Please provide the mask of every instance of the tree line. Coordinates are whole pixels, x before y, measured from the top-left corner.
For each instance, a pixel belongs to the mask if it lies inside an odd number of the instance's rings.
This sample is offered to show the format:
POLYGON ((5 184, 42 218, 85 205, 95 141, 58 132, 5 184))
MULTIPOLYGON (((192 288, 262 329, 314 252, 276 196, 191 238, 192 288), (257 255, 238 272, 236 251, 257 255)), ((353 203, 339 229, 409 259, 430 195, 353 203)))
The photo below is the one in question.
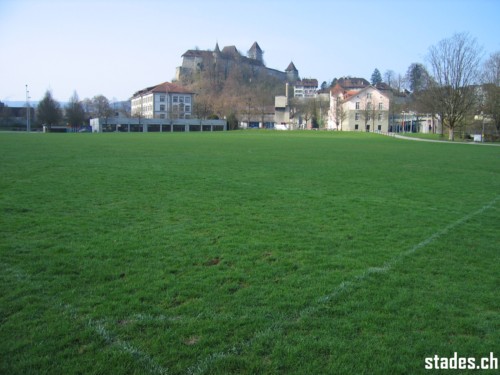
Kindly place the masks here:
MULTIPOLYGON (((35 109, 36 117, 32 121, 31 128, 40 128, 45 125, 49 130, 53 126, 63 125, 71 128, 77 130, 89 125, 89 120, 96 117, 107 118, 113 115, 114 111, 108 99, 102 95, 97 95, 92 98, 87 98, 80 100, 76 91, 73 94, 66 105, 62 106, 59 102, 54 99, 51 91, 47 90, 35 109)), ((12 118, 13 114, 10 107, 2 105, 0 109, 1 124, 5 125, 12 124, 12 118)), ((21 114, 26 117, 26 109, 24 109, 21 114)))
POLYGON ((113 115, 113 110, 108 99, 102 95, 95 96, 91 99, 87 98, 81 101, 75 91, 64 109, 53 97, 50 91, 47 90, 42 100, 38 103, 37 110, 37 122, 39 126, 45 125, 50 129, 53 125, 57 125, 63 123, 74 129, 78 129, 89 124, 89 120, 96 117, 107 118, 113 115))

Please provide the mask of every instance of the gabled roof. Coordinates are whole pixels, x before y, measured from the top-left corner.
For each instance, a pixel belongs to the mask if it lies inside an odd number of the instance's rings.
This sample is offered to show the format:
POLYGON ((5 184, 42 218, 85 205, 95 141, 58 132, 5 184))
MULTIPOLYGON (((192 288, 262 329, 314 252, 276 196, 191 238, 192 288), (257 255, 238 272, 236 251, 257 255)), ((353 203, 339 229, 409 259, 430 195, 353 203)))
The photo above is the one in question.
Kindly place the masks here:
POLYGON ((172 83, 168 82, 164 82, 155 86, 148 87, 144 89, 138 91, 134 93, 133 97, 145 95, 153 93, 172 93, 189 94, 193 94, 193 92, 179 85, 172 83))

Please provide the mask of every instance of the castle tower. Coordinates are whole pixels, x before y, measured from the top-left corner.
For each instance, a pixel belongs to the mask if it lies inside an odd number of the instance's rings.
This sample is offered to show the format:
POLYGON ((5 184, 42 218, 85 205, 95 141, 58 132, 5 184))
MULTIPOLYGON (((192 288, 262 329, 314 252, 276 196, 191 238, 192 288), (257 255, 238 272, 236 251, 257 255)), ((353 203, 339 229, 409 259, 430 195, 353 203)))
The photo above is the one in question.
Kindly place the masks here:
POLYGON ((263 57, 263 52, 257 42, 254 42, 249 51, 248 52, 248 57, 252 59, 256 60, 263 64, 264 64, 263 57))
POLYGON ((299 80, 299 73, 294 64, 292 63, 294 62, 290 62, 290 63, 286 70, 285 70, 287 77, 287 81, 293 83, 299 80))
POLYGON ((220 54, 220 52, 221 52, 217 41, 216 44, 214 51, 214 54, 220 54))

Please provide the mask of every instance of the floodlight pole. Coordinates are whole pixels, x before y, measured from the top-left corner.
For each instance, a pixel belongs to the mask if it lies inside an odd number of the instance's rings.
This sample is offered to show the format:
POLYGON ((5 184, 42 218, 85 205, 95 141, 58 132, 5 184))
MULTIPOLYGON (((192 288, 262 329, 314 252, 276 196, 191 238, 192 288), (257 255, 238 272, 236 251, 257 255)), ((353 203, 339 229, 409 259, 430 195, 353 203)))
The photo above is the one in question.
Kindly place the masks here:
POLYGON ((29 101, 30 97, 29 96, 28 86, 26 83, 26 131, 29 132, 30 132, 30 108, 29 101))

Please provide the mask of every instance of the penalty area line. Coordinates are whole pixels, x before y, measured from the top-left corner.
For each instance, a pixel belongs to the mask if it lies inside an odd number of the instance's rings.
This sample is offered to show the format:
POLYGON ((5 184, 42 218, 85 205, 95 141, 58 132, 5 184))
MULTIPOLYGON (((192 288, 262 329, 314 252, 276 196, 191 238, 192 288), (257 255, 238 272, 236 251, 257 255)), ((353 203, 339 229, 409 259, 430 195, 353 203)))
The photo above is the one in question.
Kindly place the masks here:
MULTIPOLYGON (((434 233, 409 249, 401 253, 377 267, 371 267, 348 280, 343 281, 328 294, 321 297, 317 298, 315 302, 316 306, 312 305, 303 309, 298 312, 298 319, 303 318, 311 315, 318 311, 322 304, 324 304, 336 298, 340 295, 355 288, 362 282, 368 279, 371 275, 389 272, 399 263, 405 258, 412 255, 418 251, 449 232, 453 229, 474 217, 493 207, 500 197, 496 196, 495 198, 477 210, 465 215, 461 218, 449 224, 442 229, 434 233)), ((276 322, 265 330, 258 331, 253 338, 236 344, 228 350, 210 354, 206 357, 198 361, 187 369, 187 373, 191 375, 199 375, 204 373, 209 369, 211 364, 221 359, 234 355, 238 355, 245 349, 252 346, 257 339, 264 337, 271 337, 281 332, 282 323, 276 322)))

